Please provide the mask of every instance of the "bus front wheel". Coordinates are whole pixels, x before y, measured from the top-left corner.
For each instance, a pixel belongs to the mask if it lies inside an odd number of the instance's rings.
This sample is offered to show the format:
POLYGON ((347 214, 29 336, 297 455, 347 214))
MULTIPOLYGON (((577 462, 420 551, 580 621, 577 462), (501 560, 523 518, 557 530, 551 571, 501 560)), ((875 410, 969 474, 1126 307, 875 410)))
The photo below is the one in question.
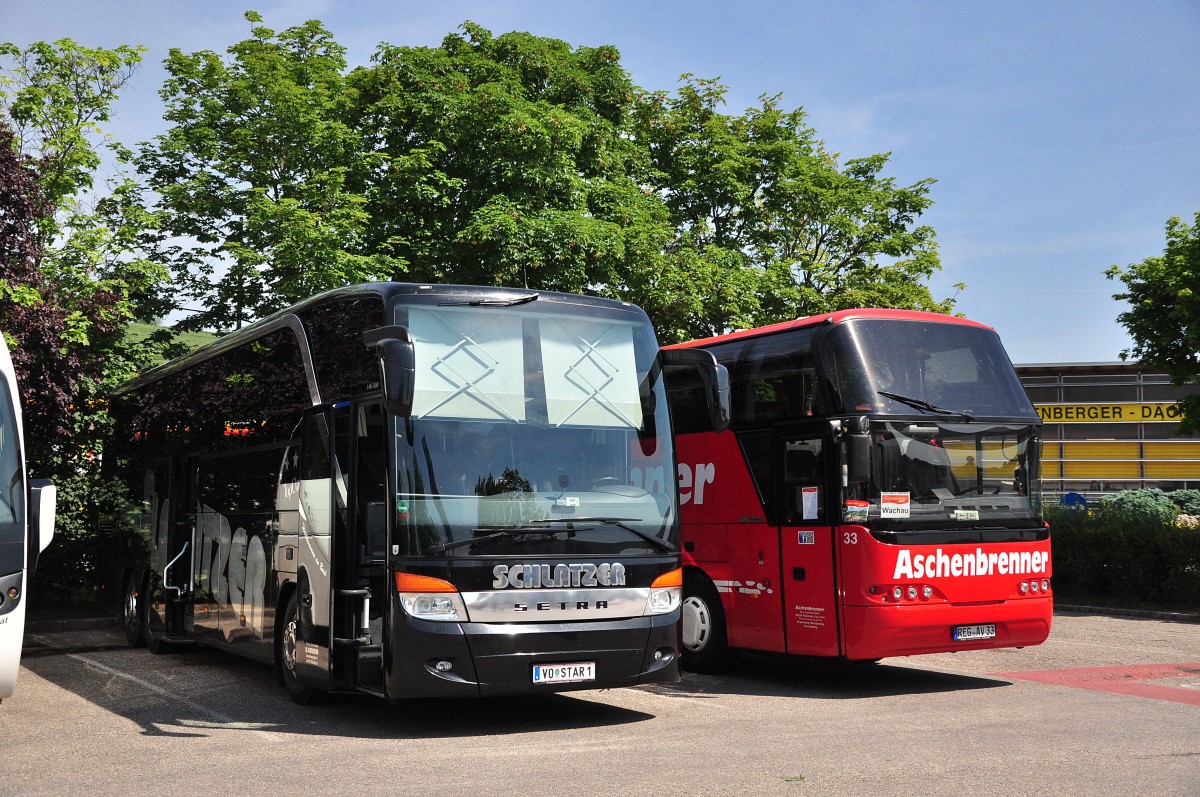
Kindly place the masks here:
POLYGON ((300 620, 298 593, 293 592, 289 599, 284 615, 283 623, 278 643, 277 657, 280 679, 287 690, 292 700, 300 704, 310 704, 318 701, 320 694, 318 690, 302 681, 296 670, 296 658, 300 620))
POLYGON ((167 609, 165 604, 154 605, 151 601, 150 580, 148 576, 143 582, 141 594, 138 599, 140 606, 142 640, 151 653, 157 655, 173 652, 174 648, 165 638, 167 632, 166 625, 166 613, 167 609), (160 632, 155 629, 155 621, 160 615, 158 606, 162 609, 161 616, 162 628, 160 632))
POLYGON ((685 576, 683 589, 681 642, 682 646, 682 666, 691 671, 703 673, 714 673, 723 671, 729 667, 733 659, 733 653, 729 648, 723 607, 716 589, 708 579, 698 574, 692 573, 685 576))

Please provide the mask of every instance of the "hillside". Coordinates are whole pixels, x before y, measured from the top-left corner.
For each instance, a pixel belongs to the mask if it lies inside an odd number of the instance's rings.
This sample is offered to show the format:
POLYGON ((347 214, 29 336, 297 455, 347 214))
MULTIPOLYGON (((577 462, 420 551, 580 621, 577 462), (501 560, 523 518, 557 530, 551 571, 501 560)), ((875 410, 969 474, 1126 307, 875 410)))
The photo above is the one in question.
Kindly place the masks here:
MULTIPOLYGON (((202 332, 186 332, 178 334, 178 340, 188 347, 190 351, 217 340, 219 336, 212 333, 202 332)), ((142 340, 155 331, 164 327, 151 324, 134 322, 128 326, 127 340, 134 342, 142 340)))

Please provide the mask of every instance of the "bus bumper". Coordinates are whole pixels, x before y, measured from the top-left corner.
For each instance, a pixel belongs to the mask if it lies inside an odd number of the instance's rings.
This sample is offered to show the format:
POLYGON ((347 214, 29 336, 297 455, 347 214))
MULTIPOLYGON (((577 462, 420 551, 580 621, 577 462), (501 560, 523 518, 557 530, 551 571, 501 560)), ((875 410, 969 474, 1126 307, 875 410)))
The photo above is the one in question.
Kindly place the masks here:
POLYGON ((653 683, 672 683, 680 681, 678 641, 679 611, 664 615, 595 622, 506 624, 430 622, 409 617, 399 611, 396 636, 386 656, 386 697, 394 699, 434 697, 469 697, 613 688, 653 683), (594 663, 593 680, 533 684, 533 666, 541 664, 581 664, 594 663))
POLYGON ((852 660, 872 660, 886 657, 996 648, 1033 646, 1044 642, 1050 632, 1053 610, 1053 597, 1040 597, 966 606, 946 604, 873 606, 846 606, 845 611, 845 657, 852 660), (995 637, 967 640, 955 640, 953 630, 957 627, 995 624, 995 637))

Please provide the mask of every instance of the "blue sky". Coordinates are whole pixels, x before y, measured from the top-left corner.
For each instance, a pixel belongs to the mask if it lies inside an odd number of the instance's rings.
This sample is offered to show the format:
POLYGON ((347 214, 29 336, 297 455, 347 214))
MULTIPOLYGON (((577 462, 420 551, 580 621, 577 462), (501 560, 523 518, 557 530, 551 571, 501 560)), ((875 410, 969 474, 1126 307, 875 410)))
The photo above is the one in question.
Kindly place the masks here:
POLYGON ((165 76, 160 64, 170 48, 223 51, 250 32, 242 12, 253 7, 275 29, 318 18, 349 51, 350 64, 366 63, 378 43, 434 46, 467 19, 498 33, 519 30, 564 40, 574 46, 615 45, 635 83, 647 89, 675 89, 682 73, 719 78, 730 88, 728 113, 741 113, 763 94, 782 93, 785 108, 803 107, 820 138, 845 158, 892 152, 888 174, 904 185, 932 177, 934 206, 921 220, 937 230, 943 269, 930 284, 936 297, 951 295, 964 282, 956 310, 997 328, 1016 363, 1115 361, 1130 341, 1115 318, 1124 307, 1110 297, 1121 285, 1104 277, 1105 269, 1163 253, 1165 223, 1172 215, 1191 220, 1200 208, 1200 3, 1195 0, 1013 2, 776 2, 504 0, 381 1, 137 0, 126 2, 0 0, 0 39, 20 45, 67 36, 86 46, 147 45, 144 66, 117 106, 111 133, 130 146, 164 130, 157 91, 165 76))

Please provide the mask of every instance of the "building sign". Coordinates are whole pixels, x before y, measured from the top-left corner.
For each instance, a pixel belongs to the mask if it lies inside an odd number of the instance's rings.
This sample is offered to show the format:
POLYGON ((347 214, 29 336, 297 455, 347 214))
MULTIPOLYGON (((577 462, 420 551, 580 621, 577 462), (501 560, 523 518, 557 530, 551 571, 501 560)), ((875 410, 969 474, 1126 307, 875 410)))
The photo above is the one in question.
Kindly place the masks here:
POLYGON ((1129 402, 1125 403, 1067 404, 1035 404, 1035 408, 1044 423, 1134 423, 1177 422, 1181 420, 1182 414, 1178 406, 1173 402, 1160 402, 1142 403, 1129 402))

